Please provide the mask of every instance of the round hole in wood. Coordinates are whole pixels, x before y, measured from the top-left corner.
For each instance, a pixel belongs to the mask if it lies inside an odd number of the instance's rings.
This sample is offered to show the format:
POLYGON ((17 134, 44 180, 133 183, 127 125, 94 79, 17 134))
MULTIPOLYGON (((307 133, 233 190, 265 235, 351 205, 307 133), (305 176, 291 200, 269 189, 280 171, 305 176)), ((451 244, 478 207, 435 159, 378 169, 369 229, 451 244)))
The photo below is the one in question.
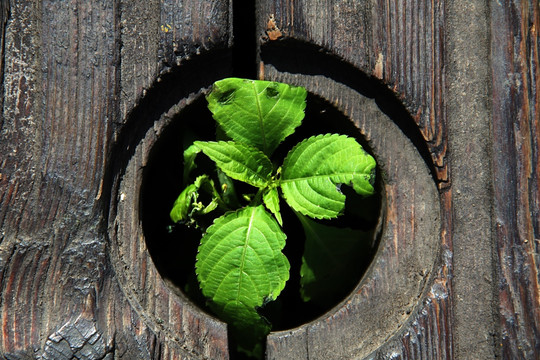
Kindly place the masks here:
MULTIPOLYGON (((197 248, 202 235, 200 231, 180 225, 172 227, 169 212, 175 199, 186 184, 182 184, 182 152, 194 140, 215 140, 215 123, 206 107, 206 100, 201 96, 174 116, 154 144, 143 172, 143 185, 141 191, 141 219, 146 245, 160 274, 170 286, 183 293, 202 309, 211 313, 205 306, 205 299, 199 291, 194 271, 197 248)), ((341 301, 354 289, 373 257, 376 241, 376 227, 380 219, 382 183, 376 180, 377 193, 371 197, 363 199, 345 186, 342 190, 348 195, 346 213, 336 220, 322 222, 318 224, 340 228, 349 228, 365 232, 352 249, 354 253, 349 259, 336 260, 337 266, 343 266, 342 276, 336 278, 340 285, 323 291, 324 295, 307 302, 302 301, 300 294, 300 271, 305 239, 304 230, 293 212, 282 202, 281 208, 284 221, 284 229, 288 239, 284 251, 291 264, 291 277, 278 299, 259 310, 272 324, 274 330, 289 329, 310 321, 325 313, 341 301)), ((354 137, 370 152, 369 146, 355 125, 333 106, 319 97, 310 94, 307 99, 306 116, 298 130, 282 143, 273 156, 277 163, 281 164, 288 151, 301 140, 313 135, 329 133, 339 133, 354 137)), ((206 163, 203 154, 198 158, 199 166, 213 171, 213 163, 206 163)))
MULTIPOLYGON (((357 357, 371 353, 400 328, 417 308, 422 295, 430 285, 431 273, 439 252, 440 207, 437 190, 424 160, 414 145, 393 120, 381 111, 375 102, 342 84, 324 76, 275 73, 267 66, 266 73, 273 79, 305 86, 311 93, 309 101, 315 105, 308 115, 321 117, 321 122, 333 127, 333 122, 323 120, 330 113, 346 120, 338 127, 350 130, 339 131, 355 136, 375 155, 379 165, 380 211, 376 210, 381 224, 380 241, 377 251, 362 279, 355 278, 353 288, 346 290, 341 302, 325 313, 328 308, 282 322, 277 329, 291 329, 272 333, 268 339, 267 351, 269 358, 280 358, 294 347, 310 341, 312 351, 318 351, 322 358, 357 357), (344 348, 343 343, 356 345, 344 348)), ((167 220, 169 208, 183 185, 174 181, 182 177, 182 143, 176 139, 189 119, 204 131, 213 123, 200 90, 192 92, 184 91, 180 101, 153 116, 136 116, 147 122, 147 126, 134 126, 139 135, 127 138, 119 152, 125 152, 125 161, 117 165, 117 181, 114 185, 109 222, 112 261, 121 286, 132 308, 141 315, 154 331, 176 343, 180 354, 184 352, 204 358, 223 358, 228 356, 225 326, 200 309, 204 305, 194 306, 195 300, 189 300, 181 289, 187 282, 192 262, 178 262, 176 255, 191 257, 195 248, 180 248, 174 243, 166 244, 168 234, 165 228, 151 220, 161 212, 167 220), (154 166, 158 166, 158 176, 147 176, 154 166), (154 204, 165 203, 164 208, 154 209, 154 204)), ((213 135, 203 131, 202 138, 212 139, 213 135)), ((329 131, 315 126, 317 133, 329 131)), ((304 124, 310 124, 307 116, 304 124)))

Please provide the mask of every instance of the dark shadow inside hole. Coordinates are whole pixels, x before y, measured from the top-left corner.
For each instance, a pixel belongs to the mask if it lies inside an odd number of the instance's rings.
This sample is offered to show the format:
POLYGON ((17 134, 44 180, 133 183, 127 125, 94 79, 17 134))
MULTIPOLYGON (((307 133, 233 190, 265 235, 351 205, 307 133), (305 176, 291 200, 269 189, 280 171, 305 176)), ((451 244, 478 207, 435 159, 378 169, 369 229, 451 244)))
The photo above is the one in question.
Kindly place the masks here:
MULTIPOLYGON (((201 96, 182 110, 163 132, 153 147, 143 174, 143 182, 141 190, 141 219, 148 249, 156 267, 162 277, 180 289, 184 289, 191 276, 200 235, 199 231, 185 227, 171 227, 172 223, 169 213, 176 198, 183 189, 183 152, 186 146, 194 140, 213 140, 215 136, 215 122, 207 111, 205 97, 201 96)), ((204 309, 204 304, 200 304, 204 309)))
MULTIPOLYGON (((211 313, 205 305, 205 300, 199 292, 194 272, 195 257, 201 236, 199 231, 180 226, 171 227, 172 223, 169 217, 169 213, 174 201, 184 187, 182 183, 183 166, 182 155, 184 149, 194 140, 214 140, 216 126, 206 106, 206 100, 201 96, 180 112, 170 123, 152 148, 147 165, 144 170, 141 199, 141 221, 148 249, 156 266, 162 277, 182 291, 203 310, 211 313)), ((364 247, 362 252, 358 252, 352 271, 347 276, 346 286, 332 294, 330 302, 318 305, 302 301, 299 294, 300 277, 299 272, 303 250, 304 238, 303 228, 295 216, 282 200, 281 204, 284 223, 284 230, 288 238, 284 252, 291 263, 291 277, 277 301, 269 303, 261 312, 273 325, 273 330, 283 330, 295 327, 319 317, 341 301, 355 288, 373 258, 376 245, 364 247)), ((276 151, 273 158, 281 163, 286 154, 296 143, 312 135, 331 133, 344 134, 355 138, 369 153, 373 153, 355 125, 344 115, 323 99, 310 94, 307 101, 306 116, 298 130, 282 143, 276 151)), ((380 176, 377 176, 375 196, 364 200, 356 198, 352 203, 357 207, 365 207, 365 216, 360 217, 353 211, 347 211, 339 220, 332 222, 334 226, 374 231, 381 212, 381 191, 382 187, 380 176)), ((352 199, 356 194, 343 188, 352 199)), ((204 156, 200 154, 198 161, 203 160, 204 156)), ((373 233, 372 240, 377 236, 373 233)))
POLYGON ((217 50, 196 56, 182 62, 182 66, 174 68, 163 74, 155 81, 128 116, 125 124, 117 124, 121 130, 108 155, 109 159, 109 164, 104 175, 103 194, 101 199, 107 218, 102 219, 106 228, 110 218, 114 218, 117 211, 115 201, 118 197, 118 184, 124 175, 125 170, 129 161, 132 157, 137 146, 157 120, 181 99, 189 98, 191 94, 196 94, 202 89, 209 87, 217 80, 230 76, 232 72, 231 65, 231 52, 226 50, 217 50))

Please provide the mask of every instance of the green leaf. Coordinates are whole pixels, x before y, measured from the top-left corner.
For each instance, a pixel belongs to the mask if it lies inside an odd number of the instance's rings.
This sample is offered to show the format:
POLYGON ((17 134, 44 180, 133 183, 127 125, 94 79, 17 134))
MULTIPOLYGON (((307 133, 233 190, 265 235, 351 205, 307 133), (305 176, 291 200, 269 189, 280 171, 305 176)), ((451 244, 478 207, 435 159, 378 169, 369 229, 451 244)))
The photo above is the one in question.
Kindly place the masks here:
POLYGON ((202 175, 196 178, 194 183, 189 185, 183 190, 174 203, 170 215, 171 220, 176 223, 178 222, 193 223, 193 215, 197 213, 202 214, 206 214, 216 209, 221 201, 219 194, 215 188, 213 180, 206 175, 202 175), (203 190, 212 196, 211 201, 206 205, 202 204, 202 202, 198 202, 199 194, 200 196, 199 190, 203 190))
POLYGON ((348 291, 352 290, 363 269, 361 264, 369 263, 371 240, 372 233, 346 228, 340 228, 323 225, 297 213, 299 219, 304 229, 306 239, 300 272, 301 276, 300 283, 301 287, 300 291, 303 301, 312 301, 322 306, 327 306, 335 303, 344 297, 348 291))
POLYGON ((174 202, 173 207, 170 212, 170 217, 173 222, 176 223, 180 221, 186 220, 190 211, 192 207, 193 202, 197 200, 198 194, 198 187, 194 184, 190 184, 184 189, 174 202))
POLYGON ((300 125, 304 117, 305 101, 308 92, 303 88, 275 82, 232 78, 228 78, 216 82, 211 91, 207 96, 208 106, 214 117, 226 134, 236 141, 252 145, 270 156, 279 144, 300 125))
POLYGON ((264 191, 263 196, 263 201, 267 208, 273 213, 277 220, 280 225, 283 226, 282 218, 280 212, 279 196, 277 188, 269 188, 264 191))
POLYGON ((222 141, 218 142, 202 142, 198 141, 193 143, 202 150, 209 158, 213 160, 220 169, 227 175, 233 179, 243 181, 253 186, 262 188, 266 186, 271 178, 273 167, 271 162, 266 155, 257 149, 250 146, 230 141, 226 142, 222 141))
POLYGON ((192 144, 184 151, 183 155, 184 161, 184 165, 183 178, 184 184, 187 183, 190 174, 192 170, 196 168, 195 160, 197 155, 201 150, 201 149, 196 146, 197 145, 192 144))
POLYGON ((215 220, 214 224, 207 229, 207 233, 202 238, 197 257, 196 271, 203 294, 210 299, 209 305, 216 314, 230 325, 244 348, 255 346, 268 332, 270 328, 266 321, 259 316, 257 311, 265 302, 275 299, 283 289, 289 277, 290 264, 281 251, 284 247, 286 236, 272 216, 261 205, 256 207, 247 207, 233 213, 229 213, 215 220))
POLYGON ((374 190, 373 186, 376 164, 374 158, 365 152, 360 144, 353 139, 343 135, 327 134, 308 138, 297 145, 290 151, 284 161, 282 169, 281 186, 284 197, 289 205, 296 211, 313 218, 325 219, 334 218, 342 214, 345 204, 345 196, 339 189, 340 184, 351 185, 358 194, 366 196, 373 194, 374 190))

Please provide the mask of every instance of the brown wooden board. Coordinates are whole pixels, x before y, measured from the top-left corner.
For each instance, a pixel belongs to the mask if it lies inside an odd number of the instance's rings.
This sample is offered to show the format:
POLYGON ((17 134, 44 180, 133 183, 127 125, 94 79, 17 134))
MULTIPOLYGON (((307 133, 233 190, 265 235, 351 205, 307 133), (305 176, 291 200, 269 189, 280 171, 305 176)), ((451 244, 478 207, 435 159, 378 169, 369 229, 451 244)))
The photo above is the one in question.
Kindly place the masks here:
POLYGON ((111 140, 112 125, 115 114, 117 47, 115 24, 116 4, 112 2, 90 2, 80 6, 56 2, 26 2, 12 1, 6 29, 4 89, 4 118, 1 143, 3 157, 1 190, 2 256, 1 272, 2 284, 1 305, 2 351, 6 356, 57 358, 79 351, 95 351, 102 356, 111 351, 113 327, 110 333, 95 330, 95 308, 108 270, 105 241, 99 230, 101 211, 98 201, 106 160, 106 149, 111 140), (88 332, 88 337, 77 337, 73 330, 74 326, 88 332), (97 346, 87 343, 91 333, 97 346))
MULTIPOLYGON (((6 24, 9 14, 9 2, 3 0, 0 4, 0 88, 1 86, 0 95, 0 108, 3 108, 3 97, 4 99, 3 93, 4 55, 5 45, 4 47, 5 39, 5 34, 6 24)), ((2 126, 3 117, 0 112, 0 129, 2 126)))
MULTIPOLYGON (((12 359, 24 358, 63 359, 227 358, 226 334, 223 325, 209 318, 206 325, 191 317, 191 311, 166 300, 171 291, 162 286, 165 293, 147 294, 158 301, 160 309, 183 324, 184 333, 163 333, 152 327, 156 319, 147 319, 125 291, 110 256, 107 228, 107 218, 112 185, 119 175, 120 167, 130 155, 121 142, 137 135, 151 120, 135 125, 129 122, 129 115, 148 89, 154 87, 160 75, 185 59, 212 49, 226 49, 229 45, 228 2, 141 1, 137 2, 105 1, 15 1, 10 2, 10 10, 5 29, 3 119, 0 140, 1 163, 0 180, 0 226, 2 230, 0 249, 0 357, 12 359), (201 337, 201 331, 210 334, 207 338, 201 337), (184 52, 177 52, 178 46, 185 48, 184 52)), ((168 103, 165 96, 160 107, 168 103)))
POLYGON ((496 347, 497 337, 497 317, 495 285, 496 281, 495 255, 492 234, 492 196, 490 124, 491 120, 489 35, 485 30, 489 25, 489 3, 482 1, 465 2, 447 2, 445 9, 447 22, 445 28, 445 74, 447 86, 445 100, 448 124, 449 161, 452 177, 452 222, 451 233, 453 249, 452 305, 453 343, 453 357, 458 358, 495 358, 499 352, 496 347))
MULTIPOLYGON (((372 97, 385 114, 393 120, 415 148, 416 154, 433 173, 432 183, 436 183, 440 190, 437 201, 443 220, 438 223, 438 235, 431 240, 438 250, 438 260, 428 272, 415 274, 415 279, 424 289, 409 304, 410 308, 400 321, 393 320, 393 328, 385 328, 380 319, 389 316, 388 308, 398 309, 401 300, 394 298, 392 304, 385 305, 385 295, 371 285, 369 271, 351 299, 353 310, 342 319, 332 314, 293 332, 280 332, 269 337, 268 348, 270 358, 327 359, 336 358, 388 358, 392 356, 419 359, 446 358, 452 355, 452 334, 450 285, 452 252, 450 231, 451 209, 450 193, 446 190, 450 183, 446 159, 446 119, 442 102, 445 86, 442 72, 444 8, 438 3, 395 2, 311 1, 279 2, 267 1, 260 4, 258 30, 262 41, 260 77, 302 84, 311 91, 328 100, 352 119, 376 117, 365 104, 359 106, 358 96, 372 97), (376 305, 360 299, 368 287, 370 296, 379 300, 376 305), (325 77, 346 85, 341 89, 326 82, 325 77), (355 318, 356 326, 351 328, 347 323, 355 318), (297 349, 293 356, 288 353, 289 348, 297 349), (374 333, 378 334, 378 340, 370 336, 374 333)), ((382 158, 383 167, 386 155, 405 152, 390 129, 378 130, 369 124, 369 120, 353 120, 382 158)), ((407 267, 407 258, 414 249, 408 249, 406 243, 416 237, 430 237, 425 233, 408 234, 404 226, 397 237, 405 241, 392 252, 385 254, 383 242, 379 251, 385 265, 371 264, 377 273, 393 273, 394 266, 407 267)), ((398 196, 387 199, 387 213, 407 217, 400 208, 404 203, 414 209, 431 201, 425 193, 419 192, 418 201, 398 196)), ((391 177, 420 179, 404 167, 382 170, 391 177)), ((409 180, 397 187, 412 194, 416 193, 414 184, 409 180)), ((399 164, 413 162, 414 155, 407 154, 399 164)), ((398 286, 396 279, 387 278, 387 286, 398 286)), ((416 186, 426 190, 428 183, 416 186)), ((419 215, 416 227, 422 227, 419 215)))

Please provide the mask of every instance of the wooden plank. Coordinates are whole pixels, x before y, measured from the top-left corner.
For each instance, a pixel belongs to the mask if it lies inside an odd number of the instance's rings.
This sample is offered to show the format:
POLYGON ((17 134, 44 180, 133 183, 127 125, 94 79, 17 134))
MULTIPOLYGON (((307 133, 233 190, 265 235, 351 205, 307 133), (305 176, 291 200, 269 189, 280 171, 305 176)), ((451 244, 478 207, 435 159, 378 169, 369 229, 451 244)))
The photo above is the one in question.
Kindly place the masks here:
MULTIPOLYGON (((51 357, 47 351, 61 350, 66 354, 80 350, 73 330, 90 294, 98 289, 106 265, 105 240, 98 235, 99 215, 98 200, 106 159, 106 149, 110 140, 112 120, 115 116, 117 46, 114 2, 97 1, 78 4, 51 1, 35 2, 12 1, 10 21, 6 33, 6 55, 5 82, 4 125, 2 133, 2 154, 9 154, 2 163, 2 173, 6 175, 2 183, 1 226, 4 236, 1 246, 2 289, 1 300, 2 352, 7 356, 35 356, 36 352, 51 357), (63 327, 63 345, 53 342, 63 327), (50 334, 52 342, 46 349, 41 347, 50 334)), ((108 351, 106 346, 96 350, 102 355, 108 351)))
MULTIPOLYGON (((381 319, 388 315, 385 311, 384 301, 371 307, 363 297, 365 292, 378 299, 385 298, 374 288, 362 290, 362 283, 357 290, 359 297, 348 301, 354 303, 342 319, 336 314, 293 332, 283 331, 270 336, 267 344, 270 358, 288 358, 286 349, 292 345, 298 358, 412 358, 417 359, 450 358, 453 352, 451 311, 452 241, 452 196, 448 188, 451 180, 446 160, 446 116, 443 101, 446 85, 442 71, 444 51, 443 44, 444 8, 440 2, 421 3, 414 1, 370 1, 366 2, 342 1, 305 1, 285 2, 265 1, 260 7, 258 25, 259 33, 264 42, 261 48, 261 77, 299 83, 326 99, 353 118, 366 110, 354 93, 375 98, 377 103, 409 139, 433 172, 439 188, 442 213, 440 236, 434 240, 440 247, 441 257, 426 280, 424 291, 402 319, 394 322, 393 330, 385 328, 381 319), (322 80, 322 75, 346 86, 350 89, 341 91, 322 80), (269 18, 273 20, 280 33, 266 33, 269 18), (373 322, 372 326, 357 325, 364 322, 373 322), (381 80, 384 86, 378 84, 375 78, 381 80), (375 316, 367 315, 366 308, 375 316)), ((357 126, 369 133, 368 140, 383 155, 397 143, 383 140, 389 132, 374 130, 361 122, 357 126)), ((400 254, 385 253, 381 248, 379 255, 386 265, 376 271, 380 274, 405 264, 402 258, 408 250, 400 254)), ((388 214, 399 214, 400 219, 406 218, 406 212, 397 210, 404 199, 389 191, 391 200, 387 199, 388 214)), ((397 230, 396 241, 404 241, 410 235, 405 229, 397 230)), ((387 287, 404 285, 394 279, 384 278, 387 287)), ((402 164, 414 161, 408 158, 402 164)), ((394 307, 401 302, 395 299, 394 307)))
POLYGON ((452 287, 453 306, 452 310, 454 353, 455 358, 468 358, 491 359, 497 356, 497 326, 495 302, 496 273, 492 229, 492 194, 490 126, 490 102, 489 37, 486 30, 489 26, 489 7, 485 1, 449 2, 446 8, 447 22, 445 75, 447 79, 446 101, 448 124, 448 140, 451 151, 450 162, 452 177, 452 215, 453 269, 452 287))
POLYGON ((5 33, 4 66, 4 102, 0 146, 2 157, 0 168, 0 222, 1 226, 0 263, 1 298, 0 303, 1 346, 3 351, 12 352, 24 351, 38 341, 41 317, 41 313, 32 299, 32 294, 43 291, 44 283, 29 281, 24 274, 34 272, 42 276, 49 266, 39 261, 46 248, 38 243, 30 248, 28 240, 28 231, 15 232, 20 223, 28 220, 24 215, 30 212, 26 204, 32 193, 33 179, 28 176, 37 162, 35 156, 36 139, 39 104, 41 99, 36 92, 39 85, 36 59, 32 55, 32 50, 40 41, 34 37, 39 28, 35 15, 36 9, 32 3, 12 2, 10 20, 5 33))
MULTIPOLYGON (((4 76, 5 38, 5 31, 10 9, 9 2, 7 1, 2 1, 0 4, 0 108, 3 108, 4 95, 3 88, 4 80, 4 76)), ((0 113, 0 129, 2 128, 3 120, 3 114, 0 113)))
POLYGON ((539 163, 540 115, 540 4, 536 1, 493 1, 491 7, 491 34, 493 90, 493 160, 495 237, 497 244, 499 271, 499 302, 502 357, 506 359, 540 359, 540 167, 539 163))
MULTIPOLYGON (((137 104, 151 113, 165 111, 209 82, 207 75, 201 76, 194 71, 183 87, 175 83, 178 63, 182 69, 188 58, 196 58, 199 52, 208 59, 218 47, 222 53, 215 60, 225 59, 230 40, 228 17, 229 2, 181 1, 127 2, 103 0, 61 2, 50 0, 29 2, 16 0, 11 2, 10 16, 5 35, 4 72, 4 102, 0 138, 0 290, 0 353, 7 358, 71 359, 75 357, 132 359, 145 358, 227 358, 227 342, 223 324, 210 319, 205 324, 200 312, 187 305, 187 300, 173 294, 156 272, 147 253, 141 266, 154 273, 155 279, 142 270, 132 282, 143 287, 146 282, 155 281, 155 291, 145 295, 157 314, 170 314, 170 322, 182 328, 182 332, 160 331, 157 318, 151 316, 128 294, 115 276, 115 264, 110 262, 106 231, 109 200, 115 203, 117 199, 111 188, 125 171, 122 167, 133 153, 125 150, 126 144, 135 148, 141 132, 150 128, 159 117, 147 119, 139 126, 130 116, 137 104), (163 95, 160 107, 145 98, 146 91, 156 87, 157 95, 163 95), (172 36, 161 31, 161 19, 173 16, 172 36), (193 10, 190 16, 175 17, 188 7, 193 10), (179 54, 175 49, 180 44, 188 49, 179 54), (164 54, 175 55, 162 62, 164 54), (161 74, 163 87, 157 86, 161 74)), ((204 69, 205 61, 198 68, 192 60, 187 72, 204 69)))
MULTIPOLYGON (((349 118, 356 125, 377 158, 383 183, 382 193, 384 209, 380 219, 382 231, 378 253, 359 285, 343 302, 316 320, 302 326, 302 331, 282 331, 270 335, 267 344, 267 356, 271 359, 289 358, 288 348, 294 348, 297 358, 316 359, 365 358, 377 350, 418 315, 426 311, 439 311, 442 319, 429 317, 425 320, 434 326, 422 330, 424 335, 442 341, 449 340, 435 335, 441 330, 437 325, 445 321, 448 300, 446 284, 441 282, 433 284, 440 268, 439 261, 441 219, 439 194, 423 160, 410 141, 399 129, 377 106, 375 101, 365 97, 326 75, 310 75, 279 72, 269 63, 265 63, 265 73, 269 79, 305 86, 312 93, 326 100, 349 118), (422 300, 430 291, 437 295, 423 304, 422 300)), ((442 348, 445 353, 449 345, 437 343, 435 347, 442 348)), ((358 76, 351 72, 350 77, 358 76)), ((307 53, 304 58, 311 58, 307 53)))
MULTIPOLYGON (((145 342, 149 353, 142 358, 174 359, 179 358, 228 359, 228 345, 225 325, 194 307, 186 297, 177 291, 176 285, 163 279, 170 275, 159 271, 171 265, 154 262, 161 257, 149 250, 166 246, 154 238, 146 238, 141 225, 141 192, 143 169, 148 165, 150 153, 171 120, 192 103, 193 97, 218 79, 230 75, 231 59, 229 48, 231 44, 229 1, 187 1, 171 0, 147 2, 141 1, 122 3, 120 18, 123 30, 120 85, 122 89, 121 108, 121 123, 112 152, 116 154, 112 160, 107 178, 110 189, 107 199, 109 206, 108 222, 112 263, 119 286, 133 312, 151 336, 145 342)), ((171 156, 170 165, 177 164, 181 168, 181 156, 171 156)), ((176 178, 169 190, 175 191, 176 178)), ((163 214, 162 208, 151 210, 163 214)), ((162 219, 168 219, 167 208, 162 219)), ((126 339, 132 339, 128 333, 126 339)))

